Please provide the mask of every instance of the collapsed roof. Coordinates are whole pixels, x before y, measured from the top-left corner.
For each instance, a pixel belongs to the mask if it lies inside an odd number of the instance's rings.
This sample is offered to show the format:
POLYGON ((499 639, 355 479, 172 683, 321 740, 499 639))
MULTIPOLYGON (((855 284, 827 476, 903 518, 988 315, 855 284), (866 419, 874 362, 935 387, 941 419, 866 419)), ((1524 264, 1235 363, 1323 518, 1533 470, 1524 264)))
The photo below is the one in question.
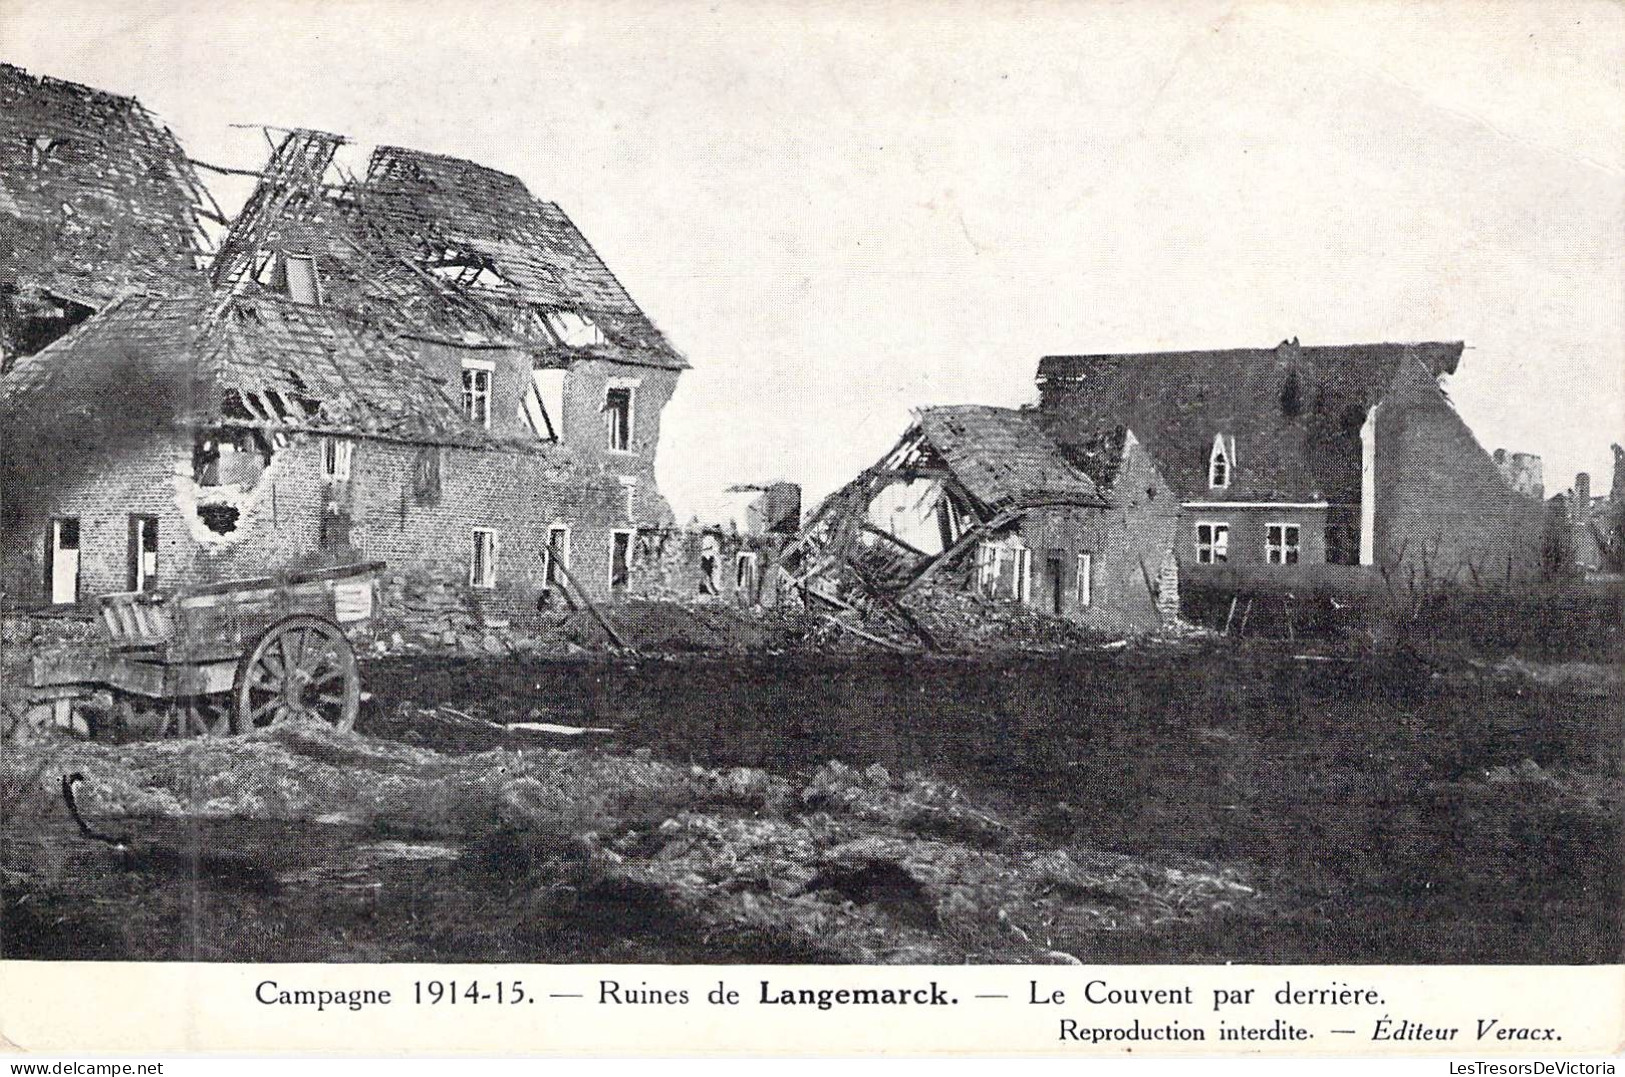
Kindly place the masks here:
POLYGON ((222 248, 213 268, 215 284, 248 293, 276 287, 277 259, 310 257, 322 288, 321 301, 343 306, 401 332, 512 344, 532 351, 537 366, 560 365, 584 356, 680 370, 688 365, 637 305, 564 212, 554 204, 534 199, 518 178, 462 159, 391 146, 374 149, 364 176, 345 175, 333 162, 343 137, 317 131, 286 132, 222 248))
POLYGON ((412 443, 479 446, 491 441, 484 431, 467 421, 444 388, 410 352, 338 311, 266 297, 234 297, 219 305, 203 297, 140 295, 122 297, 41 352, 21 359, 0 383, 0 415, 27 406, 51 415, 69 415, 87 406, 98 387, 129 396, 131 408, 148 399, 180 401, 184 412, 153 418, 197 426, 220 425, 282 431, 331 432, 412 443))
POLYGON ((33 76, 20 68, 0 62, 0 291, 38 297, 50 296, 95 309, 132 288, 169 291, 203 286, 197 263, 202 235, 199 216, 212 203, 174 136, 135 100, 55 78, 33 76))
POLYGON ((1056 443, 1028 413, 1013 409, 975 405, 924 408, 916 412, 916 426, 921 437, 968 493, 988 509, 996 511, 1040 504, 1064 504, 1099 507, 1105 504, 1094 479, 1067 459, 1056 443))
POLYGON ((1418 364, 1435 378, 1455 372, 1464 346, 1461 342, 1389 343, 1305 347, 1289 340, 1274 348, 1130 354, 1056 355, 1042 358, 1038 371, 1041 423, 1072 454, 1099 431, 1127 426, 1142 441, 1171 485, 1184 495, 1243 501, 1324 501, 1357 504, 1360 493, 1359 431, 1370 408, 1384 398, 1404 363, 1418 364), (1209 490, 1208 468, 1215 437, 1235 438, 1235 458, 1228 488, 1209 490))

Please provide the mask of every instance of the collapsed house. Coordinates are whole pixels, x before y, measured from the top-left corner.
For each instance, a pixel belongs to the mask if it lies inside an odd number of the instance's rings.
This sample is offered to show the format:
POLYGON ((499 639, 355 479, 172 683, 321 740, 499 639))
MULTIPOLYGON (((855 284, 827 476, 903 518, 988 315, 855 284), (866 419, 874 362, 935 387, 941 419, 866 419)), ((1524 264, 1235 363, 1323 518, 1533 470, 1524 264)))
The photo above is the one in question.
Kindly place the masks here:
POLYGON ((1475 439, 1441 386, 1457 368, 1463 348, 1461 342, 1303 347, 1294 339, 1273 348, 1167 353, 1048 356, 1038 365, 1039 421, 1064 449, 1079 445, 1104 426, 1132 427, 1172 487, 1181 509, 1175 553, 1189 577, 1238 587, 1291 588, 1341 577, 1357 586, 1375 576, 1411 587, 1503 585, 1541 575, 1543 518, 1537 468, 1525 454, 1517 455, 1524 493, 1475 439))
POLYGON ((61 605, 104 591, 164 587, 277 571, 314 559, 356 557, 389 563, 381 597, 387 609, 432 620, 455 610, 494 621, 631 593, 639 588, 640 554, 673 524, 653 476, 662 410, 687 364, 636 305, 561 209, 532 198, 519 179, 470 162, 396 147, 375 149, 363 175, 346 174, 334 161, 344 139, 316 131, 282 132, 252 194, 211 260, 207 287, 184 296, 145 293, 118 300, 0 380, 0 405, 28 436, 7 438, 4 589, 17 603, 61 605), (123 411, 104 398, 122 381, 123 411), (77 419, 102 414, 105 434, 77 419))
POLYGON ((203 219, 220 220, 220 214, 173 135, 135 100, 63 80, 34 76, 20 68, 0 62, 0 372, 19 356, 35 353, 118 296, 133 290, 200 290, 205 284, 200 264, 203 219))
POLYGON ((798 590, 813 602, 911 618, 901 602, 926 585, 967 591, 1095 626, 1122 629, 1152 629, 1178 612, 1178 570, 1172 552, 1180 505, 1132 431, 1116 427, 1063 450, 1026 411, 984 406, 922 408, 898 444, 875 464, 824 501, 778 560, 782 588, 798 590))

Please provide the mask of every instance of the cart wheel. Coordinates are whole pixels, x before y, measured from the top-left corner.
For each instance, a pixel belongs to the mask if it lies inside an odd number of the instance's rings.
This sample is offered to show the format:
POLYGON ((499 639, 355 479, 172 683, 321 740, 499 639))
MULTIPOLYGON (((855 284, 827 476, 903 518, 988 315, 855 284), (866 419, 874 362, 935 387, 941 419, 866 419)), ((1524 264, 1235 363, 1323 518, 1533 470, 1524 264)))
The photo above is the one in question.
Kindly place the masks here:
POLYGON ((320 618, 300 615, 278 623, 265 632, 239 666, 235 682, 235 729, 240 733, 263 728, 288 716, 304 714, 316 717, 342 730, 351 729, 355 721, 360 702, 360 680, 357 662, 351 645, 338 626, 320 618))

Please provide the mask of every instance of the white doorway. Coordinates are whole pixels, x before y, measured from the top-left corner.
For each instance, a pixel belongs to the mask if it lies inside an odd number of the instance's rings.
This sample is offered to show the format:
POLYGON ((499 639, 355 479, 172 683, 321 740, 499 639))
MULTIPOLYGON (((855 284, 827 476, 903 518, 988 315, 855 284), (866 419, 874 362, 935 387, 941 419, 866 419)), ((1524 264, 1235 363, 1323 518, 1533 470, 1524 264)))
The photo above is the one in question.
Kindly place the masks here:
POLYGON ((52 604, 62 605, 77 603, 79 596, 80 561, 80 527, 78 518, 60 518, 52 520, 49 538, 49 591, 52 604))

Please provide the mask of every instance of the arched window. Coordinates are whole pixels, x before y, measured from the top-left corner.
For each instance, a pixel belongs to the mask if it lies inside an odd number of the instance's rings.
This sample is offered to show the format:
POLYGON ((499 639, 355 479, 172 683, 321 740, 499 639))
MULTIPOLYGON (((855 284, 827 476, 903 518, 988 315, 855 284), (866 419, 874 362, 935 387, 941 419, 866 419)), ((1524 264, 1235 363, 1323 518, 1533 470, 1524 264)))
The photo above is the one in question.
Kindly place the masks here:
POLYGON ((1233 468, 1233 442, 1228 442, 1223 434, 1217 434, 1210 454, 1209 475, 1210 488, 1225 488, 1230 485, 1233 468))

